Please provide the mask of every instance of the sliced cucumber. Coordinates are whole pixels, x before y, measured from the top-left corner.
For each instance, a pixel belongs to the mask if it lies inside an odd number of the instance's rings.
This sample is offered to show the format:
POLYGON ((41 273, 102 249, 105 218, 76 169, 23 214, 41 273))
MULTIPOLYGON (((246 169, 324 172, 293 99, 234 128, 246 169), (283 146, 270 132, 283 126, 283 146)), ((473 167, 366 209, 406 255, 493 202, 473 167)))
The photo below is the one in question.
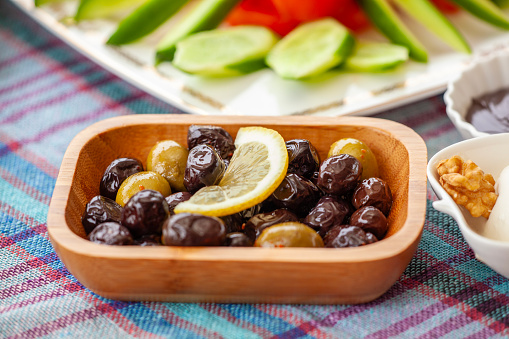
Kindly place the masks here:
POLYGON ((407 61, 409 57, 409 53, 407 48, 403 46, 388 43, 366 42, 357 42, 351 55, 347 57, 343 66, 345 69, 363 72, 379 72, 391 69, 407 61))
POLYGON ((216 28, 233 8, 240 0, 203 0, 174 27, 166 34, 156 47, 156 64, 165 61, 170 61, 174 58, 176 43, 186 37, 194 33, 202 31, 209 30, 216 28))
POLYGON ((188 0, 174 0, 170 1, 164 0, 148 0, 139 7, 120 22, 116 31, 111 36, 107 42, 108 44, 119 45, 130 43, 139 39, 149 34, 179 11, 181 8, 188 0))
POLYGON ((492 0, 497 6, 501 8, 505 8, 509 7, 509 0, 492 0))
POLYGON ((489 0, 450 0, 455 4, 469 12, 473 15, 482 20, 497 27, 505 29, 509 29, 509 20, 505 14, 496 4, 489 0))
POLYGON ((34 0, 34 5, 37 7, 44 5, 48 3, 55 3, 67 1, 68 0, 34 0))
POLYGON ((462 35, 444 15, 428 0, 393 0, 393 2, 420 23, 437 37, 459 52, 470 54, 471 50, 468 44, 462 35))
POLYGON ((327 18, 303 24, 295 29, 278 42, 269 53, 266 60, 268 65, 281 77, 291 79, 300 79, 314 76, 322 73, 342 63, 351 52, 354 44, 354 39, 348 30, 336 20, 331 18, 327 18))
POLYGON ((427 62, 428 56, 426 49, 422 44, 400 19, 391 5, 388 0, 358 0, 362 8, 373 24, 393 43, 407 47, 411 58, 417 61, 423 62, 427 62))
POLYGON ((176 51, 173 63, 177 68, 189 73, 211 76, 230 76, 248 73, 259 69, 265 67, 264 58, 277 41, 278 37, 270 30, 264 27, 258 26, 238 26, 221 29, 217 29, 194 34, 178 42, 176 46, 176 51))
POLYGON ((147 0, 81 0, 78 7, 75 17, 75 21, 87 20, 111 17, 116 15, 120 13, 123 14, 135 8, 147 0))

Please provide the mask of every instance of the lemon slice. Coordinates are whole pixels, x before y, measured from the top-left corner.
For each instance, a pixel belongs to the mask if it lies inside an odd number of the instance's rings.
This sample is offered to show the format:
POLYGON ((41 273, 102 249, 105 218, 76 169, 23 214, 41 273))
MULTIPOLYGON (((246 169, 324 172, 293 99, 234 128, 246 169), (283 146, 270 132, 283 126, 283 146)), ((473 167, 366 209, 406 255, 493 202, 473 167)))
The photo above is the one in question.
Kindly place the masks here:
POLYGON ((227 170, 218 185, 204 187, 198 191, 188 200, 177 205, 175 209, 175 213, 187 212, 192 213, 198 213, 211 216, 223 216, 236 213, 253 206, 265 200, 279 185, 285 177, 288 165, 288 155, 285 142, 281 135, 274 130, 261 127, 245 127, 239 129, 235 141, 236 148, 227 170))

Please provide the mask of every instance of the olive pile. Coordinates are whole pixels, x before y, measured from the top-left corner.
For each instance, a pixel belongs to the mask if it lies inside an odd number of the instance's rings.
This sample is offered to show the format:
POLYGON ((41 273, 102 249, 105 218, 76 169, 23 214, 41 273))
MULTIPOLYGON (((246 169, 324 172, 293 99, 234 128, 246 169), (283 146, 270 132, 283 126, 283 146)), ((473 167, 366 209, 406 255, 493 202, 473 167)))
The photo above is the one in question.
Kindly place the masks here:
POLYGON ((99 185, 100 194, 89 201, 82 216, 82 223, 89 240, 98 243, 114 245, 166 246, 249 246, 272 247, 350 247, 370 244, 383 238, 388 230, 388 217, 392 204, 392 194, 386 182, 378 177, 378 166, 372 151, 357 139, 342 139, 332 145, 327 158, 322 162, 315 148, 307 139, 294 139, 286 142, 289 159, 287 175, 269 198, 257 205, 240 212, 219 218, 189 213, 173 213, 176 205, 191 198, 200 188, 218 183, 226 170, 235 148, 232 137, 222 127, 193 125, 188 129, 187 148, 171 140, 159 141, 148 154, 146 170, 138 159, 128 158, 115 159, 106 169, 99 185))

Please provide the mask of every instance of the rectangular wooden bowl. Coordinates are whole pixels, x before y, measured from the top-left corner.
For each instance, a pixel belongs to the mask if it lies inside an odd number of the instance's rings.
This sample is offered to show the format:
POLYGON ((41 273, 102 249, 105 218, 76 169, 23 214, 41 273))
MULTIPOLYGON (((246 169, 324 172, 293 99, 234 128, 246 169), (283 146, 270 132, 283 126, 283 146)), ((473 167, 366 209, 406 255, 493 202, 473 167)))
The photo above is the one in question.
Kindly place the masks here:
POLYGON ((84 286, 103 297, 125 300, 153 300, 183 302, 215 302, 349 304, 369 302, 380 296, 394 284, 408 265, 419 243, 425 218, 427 150, 422 138, 411 129, 397 122, 367 117, 264 117, 169 115, 134 115, 103 120, 85 129, 74 138, 64 156, 50 205, 48 219, 48 232, 54 248, 68 269, 84 286), (242 248, 220 247, 147 247, 98 245, 87 240, 80 220, 86 203, 99 192, 99 182, 106 167, 115 158, 128 156, 138 158, 144 162, 151 147, 159 140, 171 139, 187 146, 187 129, 192 124, 210 124, 224 127, 234 137, 241 126, 263 126, 277 130, 286 140, 297 138, 308 139, 318 150, 323 161, 326 157, 330 145, 342 137, 352 137, 364 141, 375 153, 380 167, 381 177, 387 181, 393 193, 394 202, 389 218, 390 228, 387 236, 379 242, 361 247, 340 249, 320 248, 242 248))

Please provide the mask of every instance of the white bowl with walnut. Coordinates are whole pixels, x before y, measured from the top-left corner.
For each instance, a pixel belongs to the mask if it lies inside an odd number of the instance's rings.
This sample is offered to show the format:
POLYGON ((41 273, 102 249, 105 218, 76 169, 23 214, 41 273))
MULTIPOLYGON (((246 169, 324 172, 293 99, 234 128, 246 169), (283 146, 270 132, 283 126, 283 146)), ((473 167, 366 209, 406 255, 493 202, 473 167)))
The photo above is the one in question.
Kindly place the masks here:
MULTIPOLYGON (((460 201, 458 196, 453 198, 440 183, 440 176, 436 166, 443 160, 458 156, 466 161, 471 160, 481 169, 484 174, 491 174, 495 182, 495 192, 498 196, 495 208, 498 202, 502 201, 501 196, 509 195, 509 192, 499 192, 497 183, 504 168, 509 166, 509 154, 508 150, 509 140, 509 133, 483 136, 459 142, 443 149, 432 157, 428 162, 427 173, 429 181, 439 200, 433 202, 433 206, 436 210, 446 213, 455 219, 465 239, 474 252, 478 260, 483 262, 499 273, 509 278, 509 241, 502 240, 502 237, 493 236, 489 231, 488 219, 496 215, 492 210, 487 219, 484 215, 474 217, 466 207, 459 205, 460 201)), ((489 193, 476 191, 473 189, 470 202, 478 212, 487 208, 491 210, 490 206, 478 206, 473 197, 477 195, 489 200, 489 193)), ((475 179, 479 172, 475 172, 474 165, 467 172, 468 179, 475 179)), ((506 206, 508 213, 505 224, 499 226, 507 229, 509 235, 509 210, 506 206)), ((485 189, 489 184, 484 182, 480 185, 485 189)), ((451 192, 451 186, 447 189, 451 192)))

